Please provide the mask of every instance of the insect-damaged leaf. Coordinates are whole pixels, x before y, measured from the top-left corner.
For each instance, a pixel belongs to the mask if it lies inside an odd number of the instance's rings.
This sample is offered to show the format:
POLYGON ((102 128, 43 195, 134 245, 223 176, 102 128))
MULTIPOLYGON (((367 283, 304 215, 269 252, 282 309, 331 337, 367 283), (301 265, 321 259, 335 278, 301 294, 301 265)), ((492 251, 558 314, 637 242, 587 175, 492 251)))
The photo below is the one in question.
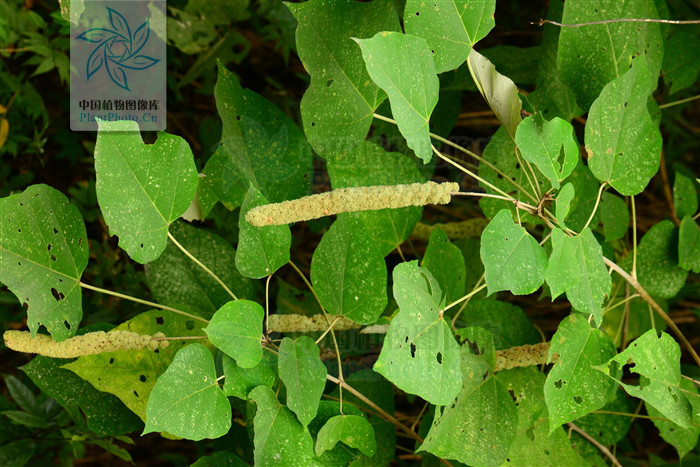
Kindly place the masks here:
POLYGON ((663 414, 667 418, 676 424, 686 428, 692 425, 691 405, 680 388, 681 375, 680 370, 680 348, 677 342, 668 334, 651 329, 637 339, 623 351, 605 363, 595 368, 604 373, 621 385, 629 395, 640 398, 663 414), (637 384, 621 381, 624 370, 628 370, 632 375, 640 377, 637 384))
POLYGON ((579 158, 578 144, 574 135, 573 128, 570 123, 557 117, 548 122, 539 114, 535 114, 522 121, 517 127, 515 141, 523 157, 528 161, 534 163, 537 167, 551 182, 553 188, 559 189, 561 181, 568 177, 576 166, 579 158))
POLYGON ((430 117, 438 101, 439 83, 430 47, 424 40, 416 36, 392 32, 380 32, 370 39, 355 39, 360 46, 367 69, 372 80, 388 94, 391 107, 392 114, 408 145, 426 165, 432 157, 429 123, 430 117))
POLYGON ((219 62, 218 79, 214 90, 218 111, 223 123, 221 142, 203 169, 204 177, 201 183, 215 194, 217 199, 229 209, 233 209, 242 203, 251 184, 270 202, 279 202, 289 199, 294 199, 307 195, 312 181, 312 157, 311 150, 302 133, 290 118, 267 100, 249 89, 243 89, 233 74, 219 62))
POLYGON ((262 325, 265 313, 263 309, 258 303, 247 300, 235 300, 225 304, 214 314, 205 331, 213 345, 234 359, 241 368, 252 368, 260 363, 263 353, 261 344, 262 334, 262 325))
POLYGON ((254 428, 254 462, 256 466, 309 466, 313 456, 313 441, 307 428, 302 425, 288 408, 278 402, 274 392, 266 386, 258 386, 250 392, 249 396, 258 405, 253 422, 254 428))
POLYGON ((302 425, 306 427, 316 415, 319 403, 326 381, 326 369, 320 358, 320 350, 317 344, 309 337, 303 336, 295 340, 285 337, 279 347, 278 364, 278 374, 287 389, 287 405, 297 416, 302 425))
POLYGON ((422 38, 430 45, 434 58, 437 72, 441 73, 457 68, 465 62, 474 44, 485 37, 495 24, 494 17, 496 0, 442 0, 431 4, 422 0, 408 0, 405 7, 404 20, 406 33, 415 35, 422 38))
POLYGON ((407 393, 415 394, 436 405, 445 405, 451 403, 461 388, 461 375, 458 345, 449 326, 439 311, 443 305, 441 288, 429 271, 418 266, 416 261, 398 264, 393 270, 394 288, 394 296, 399 306, 399 311, 390 323, 381 353, 373 368, 407 393))
POLYGON ((436 279, 445 293, 445 299, 447 303, 451 303, 464 295, 465 289, 466 266, 463 255, 460 249, 449 240, 446 234, 440 227, 435 227, 431 234, 428 245, 421 265, 430 271, 436 279))
POLYGON ((490 222, 482 234, 480 253, 485 269, 485 281, 488 287, 488 294, 503 290, 510 290, 513 294, 520 295, 532 293, 540 287, 543 283, 548 262, 546 252, 530 234, 522 227, 514 223, 509 210, 503 208, 490 222))
POLYGON ((381 31, 400 31, 400 25, 391 0, 379 0, 371 2, 358 2, 351 0, 336 0, 332 1, 314 0, 307 2, 287 5, 298 22, 296 37, 298 55, 311 77, 311 82, 302 99, 300 108, 305 133, 309 142, 320 156, 329 159, 348 150, 365 139, 372 123, 373 113, 387 96, 370 78, 363 61, 361 51, 350 37, 367 38, 381 31))
POLYGON ((561 322, 557 331, 552 338, 549 351, 549 360, 555 354, 559 354, 559 359, 548 375, 544 388, 544 396, 548 408, 550 432, 563 424, 569 422, 600 408, 606 404, 612 391, 615 387, 615 383, 592 367, 605 362, 615 355, 616 349, 609 337, 602 331, 593 328, 582 315, 572 314, 561 322))
POLYGON ((214 360, 209 350, 203 344, 193 343, 181 349, 166 371, 159 378, 150 395, 146 415, 146 426, 143 434, 158 431, 166 431, 175 435, 196 441, 206 438, 217 438, 227 433, 231 426, 231 406, 217 382, 214 360))
POLYGON ((685 379, 681 379, 680 384, 680 388, 688 393, 688 400, 691 404, 692 412, 693 426, 686 428, 682 428, 672 422, 664 420, 663 414, 648 403, 644 404, 648 414, 653 417, 652 421, 659 431, 662 438, 667 442, 675 447, 681 459, 693 449, 697 444, 700 433, 700 392, 697 386, 692 381, 685 379))
POLYGON ((168 227, 187 210, 195 196, 198 178, 193 156, 188 144, 183 138, 160 132, 157 141, 151 145, 144 144, 136 121, 100 122, 95 149, 96 191, 100 208, 111 234, 119 236, 119 245, 137 262, 146 263, 157 259, 166 247, 168 227))
POLYGON ((34 336, 42 323, 49 331, 55 340, 63 340, 75 334, 82 317, 81 289, 79 285, 80 278, 88 262, 88 246, 84 222, 78 211, 63 194, 46 185, 32 185, 22 193, 0 199, 0 281, 8 287, 27 308, 27 325, 34 336))
POLYGON ((327 421, 318 434, 315 449, 317 456, 321 456, 326 451, 333 449, 339 441, 350 447, 359 449, 362 453, 369 457, 373 456, 377 447, 374 430, 371 425, 364 417, 356 415, 337 415, 327 421))
POLYGON ((606 181, 621 194, 629 196, 638 194, 644 189, 659 167, 662 139, 658 128, 652 121, 647 108, 647 101, 654 88, 650 82, 645 55, 641 55, 634 60, 630 69, 621 76, 608 83, 591 107, 585 129, 585 139, 586 149, 589 155, 589 166, 594 175, 601 181, 606 181))
POLYGON ((418 451, 427 451, 437 456, 457 460, 468 465, 493 466, 500 466, 505 459, 510 445, 516 433, 517 419, 516 407, 506 388, 493 373, 495 351, 490 332, 482 328, 466 328, 459 334, 466 339, 461 349, 462 388, 453 403, 441 409, 437 408, 431 429, 418 451))
POLYGON ((313 255, 311 265, 311 279, 320 301, 330 313, 341 315, 362 324, 374 323, 387 305, 387 275, 386 264, 382 255, 374 245, 364 225, 354 213, 340 214, 331 227, 323 236, 313 255))
POLYGON ((555 228, 552 232, 552 251, 545 277, 551 289, 553 299, 565 292, 572 305, 576 310, 594 315, 599 326, 603 316, 602 303, 610 291, 612 283, 603 259, 602 248, 588 227, 577 236, 569 237, 561 229, 555 228))

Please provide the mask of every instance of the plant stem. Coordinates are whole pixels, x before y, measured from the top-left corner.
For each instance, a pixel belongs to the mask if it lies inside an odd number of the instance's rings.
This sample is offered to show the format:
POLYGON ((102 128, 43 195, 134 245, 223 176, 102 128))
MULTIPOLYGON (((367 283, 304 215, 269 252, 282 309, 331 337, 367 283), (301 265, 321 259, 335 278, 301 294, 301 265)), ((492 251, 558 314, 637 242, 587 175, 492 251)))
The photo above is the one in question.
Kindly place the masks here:
POLYGON ((699 99, 700 99, 700 95, 696 95, 691 97, 690 97, 671 102, 659 105, 659 109, 662 109, 671 107, 693 101, 699 99))
POLYGON ((636 282, 637 276, 636 270, 637 254, 637 233, 636 210, 634 196, 630 196, 632 216, 633 239, 632 237, 633 245, 633 262, 631 276, 636 282))
POLYGON ((138 298, 94 286, 79 281, 79 285, 84 288, 109 295, 128 300, 145 305, 161 309, 168 311, 193 319, 206 323, 210 322, 204 318, 164 305, 144 300, 138 298))
POLYGON ((455 306, 470 298, 477 293, 484 289, 488 285, 484 284, 475 288, 469 293, 457 300, 446 306, 441 312, 442 313, 455 306))
POLYGON ((538 22, 531 22, 531 24, 542 26, 545 24, 551 24, 555 26, 562 27, 574 28, 586 26, 610 24, 615 23, 630 22, 653 23, 657 23, 681 25, 687 25, 700 24, 700 20, 672 20, 648 18, 619 18, 615 19, 612 19, 588 22, 566 24, 541 18, 538 22))
POLYGON ((235 300, 239 300, 236 296, 219 277, 206 266, 195 257, 179 243, 168 230, 168 238, 190 259, 201 268, 222 286, 222 288, 235 300))
POLYGON ((191 340, 204 339, 208 339, 208 336, 177 336, 175 337, 165 337, 164 340, 172 341, 179 340, 191 340))
POLYGON ((451 326, 453 330, 456 330, 456 321, 469 302, 472 296, 476 293, 477 289, 481 290, 486 284, 480 287, 481 282, 484 280, 485 274, 484 276, 483 272, 481 276, 470 293, 471 296, 466 299, 451 321, 451 326))
POLYGON ((583 437, 599 449, 603 453, 609 458, 615 467, 623 467, 617 459, 608 448, 603 445, 590 435, 579 427, 572 423, 566 424, 574 431, 583 437))
POLYGON ((592 221, 594 217, 600 202, 604 189, 607 185, 607 182, 603 182, 600 187, 597 195, 596 202, 589 218, 584 226, 581 230, 582 232, 589 226, 592 221))

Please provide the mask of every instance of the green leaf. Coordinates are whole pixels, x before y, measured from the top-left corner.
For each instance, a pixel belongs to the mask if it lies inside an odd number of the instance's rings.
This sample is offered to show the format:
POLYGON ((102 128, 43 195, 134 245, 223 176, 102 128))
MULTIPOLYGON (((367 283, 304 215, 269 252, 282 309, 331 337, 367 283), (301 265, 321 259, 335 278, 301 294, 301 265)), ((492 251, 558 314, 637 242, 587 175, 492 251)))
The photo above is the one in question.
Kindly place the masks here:
POLYGON ((641 193, 658 169, 662 145, 662 140, 659 130, 652 121, 647 108, 647 101, 654 88, 649 79, 646 57, 642 55, 633 61, 631 67, 626 73, 607 84, 591 107, 585 129, 585 141, 589 165, 592 172, 600 181, 606 181, 621 194, 628 196, 641 193))
POLYGON ((42 356, 37 356, 21 368, 44 393, 53 398, 64 407, 79 407, 85 415, 89 429, 102 436, 110 436, 133 432, 142 429, 141 420, 124 405, 115 395, 100 391, 71 371, 61 368, 68 360, 51 358, 42 356))
POLYGON ((698 197, 695 185, 692 179, 676 171, 673 189, 673 193, 674 207, 677 217, 681 219, 687 215, 693 216, 698 210, 698 197))
POLYGON ((517 128, 515 136, 515 142, 526 160, 535 164, 538 168, 551 182, 554 189, 559 189, 561 181, 567 178, 576 166, 579 158, 578 144, 573 132, 573 128, 570 123, 557 117, 547 122, 539 113, 525 119, 517 128))
POLYGON ((316 415, 320 399, 325 387, 327 371, 320 358, 320 350, 317 344, 309 337, 301 336, 296 341, 286 337, 282 341, 279 347, 278 364, 279 376, 287 389, 287 405, 295 414, 305 428, 316 415))
POLYGON ((317 456, 321 456, 325 451, 332 450, 339 441, 350 447, 358 449, 368 457, 373 456, 377 448, 374 431, 371 424, 364 417, 356 415, 339 415, 328 420, 318 433, 315 449, 317 456))
POLYGON ((269 352, 264 352, 262 360, 259 364, 251 368, 242 368, 230 357, 226 355, 223 356, 223 370, 225 377, 223 391, 228 396, 232 396, 247 400, 251 390, 258 386, 263 385, 272 388, 277 380, 277 357, 269 352))
MULTIPOLYGON (((189 258, 177 247, 171 241, 159 258, 146 266, 148 285, 159 304, 184 304, 195 309, 208 318, 218 309, 230 300, 231 296, 206 272, 189 258)), ((250 299, 254 297, 254 285, 250 279, 242 277, 235 268, 235 251, 228 242, 211 231, 194 227, 184 222, 175 222, 171 227, 171 233, 181 245, 219 277, 237 297, 250 299)))
MULTIPOLYGON (((504 127, 500 127, 491 138, 483 152, 482 157, 485 161, 499 169, 501 173, 497 172, 482 161, 479 165, 479 176, 486 181, 507 193, 511 193, 515 199, 529 203, 534 202, 522 190, 516 189, 515 184, 526 191, 532 193, 532 188, 525 170, 521 169, 522 160, 514 157, 516 149, 513 139, 508 135, 504 127)), ((509 201, 483 197, 479 200, 479 204, 487 218, 492 218, 503 209, 509 209, 515 217, 516 213, 514 204, 509 201)), ((535 171, 535 181, 542 192, 546 192, 550 184, 539 171, 535 171)), ((521 211, 520 216, 522 222, 536 224, 542 222, 537 218, 521 211)), ((481 181, 479 184, 488 194, 499 194, 481 181)))
POLYGON ((4 381, 12 399, 23 411, 35 414, 36 415, 43 415, 43 410, 41 410, 37 404, 36 398, 32 392, 27 386, 14 376, 10 375, 3 375, 4 381))
POLYGON ((474 44, 485 37, 495 25, 494 16, 496 4, 495 0, 451 0, 436 2, 430 5, 421 0, 407 0, 404 17, 404 25, 406 33, 415 35, 424 39, 431 47, 438 73, 452 70, 457 68, 465 62, 474 44))
POLYGON ((197 461, 190 465, 190 467, 248 467, 248 464, 243 461, 239 456, 227 451, 217 451, 210 455, 200 457, 197 461))
POLYGON ((444 304, 441 289, 437 281, 427 269, 419 267, 416 261, 398 264, 393 271, 393 291, 399 310, 390 323, 379 357, 373 368, 405 392, 418 395, 429 402, 438 405, 445 405, 451 403, 461 388, 461 374, 459 359, 459 347, 440 310, 444 304))
POLYGON ((599 326, 603 317, 602 303, 611 290, 612 283, 603 259, 602 248, 588 227, 577 236, 569 237, 556 227, 552 232, 552 242, 553 250, 547 269, 546 276, 547 282, 550 286, 553 299, 564 292, 574 308, 579 311, 592 314, 599 326))
POLYGON ((146 263, 157 259, 166 247, 168 227, 187 210, 195 196, 198 182, 198 176, 190 146, 183 138, 160 132, 157 141, 151 145, 144 144, 136 122, 130 121, 100 122, 95 149, 96 188, 99 205, 111 234, 119 236, 119 246, 127 252, 131 258, 140 263, 146 263))
POLYGON ((672 298, 679 292, 685 283, 688 272, 679 266, 679 242, 676 228, 670 220, 664 220, 652 226, 642 238, 637 251, 637 273, 639 282, 650 295, 666 298, 672 298))
POLYGON ((471 74, 480 92, 502 124, 505 130, 513 140, 516 135, 516 130, 521 120, 520 112, 522 105, 517 88, 511 79, 497 72, 493 64, 487 59, 473 49, 469 54, 467 62, 471 74))
POLYGON ((573 449, 569 438, 563 428, 557 428, 550 433, 547 420, 548 414, 543 392, 543 388, 545 381, 545 375, 532 366, 527 368, 518 368, 498 373, 497 377, 501 383, 505 385, 517 408, 518 425, 516 435, 509 449, 504 467, 529 467, 533 466, 544 467, 588 467, 588 463, 583 460, 573 449))
POLYGON ((605 236, 605 240, 608 242, 622 238, 628 230, 630 215, 626 204, 623 199, 611 193, 603 192, 600 204, 600 215, 603 225, 603 229, 605 236))
MULTIPOLYGON (((629 342, 651 329, 662 331, 667 328, 666 322, 658 318, 658 316, 651 306, 639 297, 635 297, 628 301, 629 306, 614 306, 605 312, 603 323, 601 327, 611 338, 616 347, 626 347, 629 342), (625 343, 622 342, 624 328, 624 333, 625 343)), ((613 289, 620 292, 615 299, 619 300, 625 300, 625 287, 621 286, 618 282, 625 282, 623 278, 619 278, 617 283, 613 284, 613 289)), ((655 298, 656 302, 667 314, 669 310, 666 299, 661 298, 655 298)))
POLYGON ((143 434, 159 431, 166 431, 174 435, 197 441, 206 438, 217 438, 227 433, 231 426, 232 413, 230 404, 217 382, 214 360, 209 350, 201 344, 195 343, 183 348, 179 351, 166 371, 159 378, 150 395, 146 415, 146 424, 143 434))
POLYGON ((548 375, 544 387, 544 396, 548 408, 550 432, 564 424, 603 407, 607 402, 615 387, 614 383, 592 367, 607 361, 616 354, 615 346, 605 333, 592 327, 582 315, 572 314, 561 322, 556 333, 552 338, 549 350, 549 361, 556 353, 560 357, 548 375))
POLYGON ((36 448, 36 444, 33 440, 27 439, 20 439, 22 440, 15 441, 2 445, 2 449, 0 449, 0 465, 16 467, 22 467, 28 463, 34 455, 36 448))
MULTIPOLYGON (((81 357, 62 367, 70 370, 91 383, 97 390, 113 394, 119 398, 125 405, 143 420, 146 416, 147 401, 156 382, 156 378, 164 372, 173 359, 178 350, 184 346, 187 341, 176 341, 170 341, 167 347, 154 350, 125 351, 109 352, 81 357)), ((183 316, 160 310, 152 310, 140 314, 116 327, 115 330, 126 330, 145 335, 152 335, 161 331, 167 336, 203 336, 202 323, 183 316)))
MULTIPOLYGON (((562 28, 559 39, 558 50, 558 67, 562 80, 574 91, 578 103, 585 111, 597 97, 605 85, 626 73, 634 57, 646 56, 648 63, 648 70, 644 70, 647 82, 655 88, 662 62, 664 49, 659 23, 617 22, 613 23, 573 28, 562 28)), ((631 2, 618 2, 614 0, 594 0, 582 2, 569 2, 565 4, 561 22, 566 24, 608 20, 622 18, 642 18, 659 19, 654 0, 643 0, 631 2)))
MULTIPOLYGON (((675 447, 681 459, 693 449, 697 444, 700 433, 700 392, 694 383, 685 379, 681 379, 680 384, 680 388, 690 394, 687 398, 691 405, 692 417, 694 425, 686 428, 680 427, 674 423, 656 419, 651 420, 659 431, 662 438, 668 443, 675 447)), ((663 418, 663 414, 648 403, 645 406, 648 414, 652 417, 656 417, 663 418)))
POLYGON ((250 392, 249 396, 258 405, 254 420, 254 462, 256 466, 309 466, 313 456, 313 441, 306 427, 301 424, 290 410, 279 403, 272 389, 265 386, 258 386, 250 392))
POLYGON ((272 274, 278 269, 290 261, 291 233, 288 225, 256 227, 247 222, 245 215, 247 211, 261 205, 267 204, 267 200, 252 185, 247 193, 240 211, 239 220, 239 241, 236 256, 236 267, 243 276, 258 279, 272 274))
MULTIPOLYGON (((604 373, 621 385, 629 395, 643 400, 676 424, 686 428, 692 426, 691 413, 691 406, 686 397, 680 389, 681 374, 680 369, 680 347, 672 337, 663 332, 659 333, 652 329, 637 339, 623 351, 604 364, 596 368, 604 373), (633 374, 639 375, 638 385, 621 381, 622 373, 626 370, 633 374)), ((629 382, 629 377, 625 376, 625 380, 629 382)))
MULTIPOLYGON (((410 156, 397 152, 387 152, 378 144, 368 141, 363 141, 351 151, 337 155, 326 163, 333 189, 349 187, 405 184, 423 182, 424 180, 414 161, 410 156)), ((385 256, 406 240, 421 217, 422 207, 412 206, 398 209, 385 209, 377 211, 361 211, 356 214, 365 227, 376 247, 385 256)))
POLYGON ((408 145, 426 165, 432 157, 431 141, 429 134, 429 122, 431 114, 438 101, 439 85, 431 50, 427 42, 415 36, 393 32, 380 32, 370 39, 354 39, 360 46, 367 70, 373 81, 388 94, 391 107, 391 111, 401 133, 406 140, 408 145))
POLYGON ((453 403, 441 410, 438 408, 430 431, 418 451, 427 451, 439 457, 453 459, 469 465, 492 466, 500 466, 506 459, 508 450, 516 432, 517 420, 516 407, 506 388, 493 373, 495 353, 492 339, 489 331, 481 328, 466 328, 463 334, 467 342, 461 347, 461 367, 463 379, 462 389, 453 403))
MULTIPOLYGON (((534 325, 521 308, 512 304, 491 299, 472 299, 467 306, 457 322, 460 327, 480 327, 489 330, 496 350, 501 350, 521 345, 534 344, 540 342, 541 337, 534 325)), ((464 340, 463 329, 457 329, 457 335, 464 340)))
POLYGON ((685 216, 682 221, 679 232, 678 255, 678 265, 687 271, 691 270, 696 273, 700 273, 700 226, 689 216, 685 216))
POLYGON ((546 252, 538 243, 524 228, 513 222, 510 211, 503 209, 493 218, 484 231, 482 235, 480 255, 485 268, 485 281, 488 287, 488 295, 501 290, 508 290, 517 295, 530 294, 539 288, 543 283, 548 262, 546 252))
POLYGON ((555 216, 562 229, 566 228, 565 220, 571 208, 575 195, 575 189, 573 183, 567 183, 560 190, 555 199, 555 216))
POLYGON ((665 41, 662 69, 662 74, 664 82, 670 88, 669 93, 671 95, 694 85, 698 77, 698 71, 700 68, 700 39, 697 35, 687 31, 676 29, 668 40, 665 41))
POLYGON ((242 368, 251 368, 259 364, 262 359, 263 352, 261 343, 262 337, 262 326, 265 313, 263 309, 258 303, 247 300, 235 300, 225 304, 214 314, 205 330, 212 344, 229 356, 235 359, 236 363, 242 368))
MULTIPOLYGON (((363 455, 358 449, 350 448, 345 444, 337 444, 337 441, 334 447, 315 457, 315 462, 320 465, 339 466, 348 466, 361 457, 364 462, 369 458, 363 455)), ((312 437, 318 441, 318 435, 327 422, 341 413, 340 408, 340 403, 335 401, 322 400, 319 405, 319 409, 317 415, 309 425, 308 429, 312 437)), ((358 416, 367 420, 362 411, 352 404, 348 404, 344 394, 344 399, 342 415, 349 416, 358 416)), ((374 444, 376 454, 377 436, 369 422, 372 439, 370 442, 374 444)), ((361 465, 365 465, 362 461, 358 461, 361 465)))
POLYGON ((608 403, 603 407, 603 411, 613 412, 611 413, 591 413, 576 420, 576 425, 588 433, 605 446, 610 446, 618 443, 624 439, 627 434, 634 419, 630 416, 618 415, 616 414, 629 414, 634 412, 637 404, 632 405, 632 401, 621 388, 616 387, 614 391, 614 395, 608 403))
POLYGON ((465 292, 465 286, 466 268, 463 255, 459 248, 450 242, 446 234, 439 226, 432 231, 421 266, 431 272, 438 282, 445 293, 445 299, 447 303, 451 303, 463 296, 465 292))
POLYGON ((597 201, 600 184, 591 172, 588 166, 583 164, 581 159, 579 163, 567 180, 574 186, 576 196, 572 200, 569 214, 567 217, 567 226, 575 231, 582 231, 593 211, 593 217, 591 221, 591 225, 598 225, 600 217, 599 211, 594 209, 597 201))
POLYGON ((80 278, 88 262, 88 246, 84 222, 75 206, 71 205, 65 195, 46 185, 32 185, 22 193, 0 199, 0 219, 3 227, 0 231, 0 281, 7 286, 27 308, 27 324, 34 337, 42 324, 46 327, 56 341, 61 341, 75 334, 82 317, 80 278))
POLYGON ((328 312, 346 317, 359 323, 368 324, 374 323, 384 310, 387 303, 387 275, 386 264, 382 255, 373 244, 372 240, 361 221, 352 213, 340 215, 330 228, 323 236, 312 257, 310 274, 313 285, 319 299, 328 312))
POLYGON ((373 114, 386 95, 370 78, 363 61, 361 51, 349 38, 353 37, 367 38, 381 31, 401 31, 398 16, 390 0, 383 0, 367 3, 350 0, 339 0, 330 2, 315 0, 298 4, 287 3, 288 7, 298 22, 296 40, 298 54, 305 68, 311 77, 311 82, 301 101, 301 114, 305 133, 309 142, 320 156, 330 160, 350 149, 365 139, 372 123, 373 114))
POLYGON ((205 177, 202 182, 230 211, 242 203, 251 184, 270 202, 279 202, 289 199, 294 199, 307 195, 311 186, 313 157, 310 148, 303 135, 290 118, 266 99, 248 89, 243 89, 234 75, 220 61, 217 81, 214 91, 218 111, 223 124, 220 144, 203 169, 205 177))

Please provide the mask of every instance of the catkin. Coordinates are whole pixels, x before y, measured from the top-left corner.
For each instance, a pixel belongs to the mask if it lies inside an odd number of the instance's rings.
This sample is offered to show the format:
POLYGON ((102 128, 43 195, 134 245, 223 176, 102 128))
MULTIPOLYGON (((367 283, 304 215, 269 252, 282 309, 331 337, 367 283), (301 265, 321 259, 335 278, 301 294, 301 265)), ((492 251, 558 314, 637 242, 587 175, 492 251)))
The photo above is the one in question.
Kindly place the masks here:
POLYGON ((31 353, 42 355, 54 358, 73 358, 87 355, 124 350, 138 350, 146 348, 152 350, 168 347, 168 343, 164 334, 159 332, 152 336, 148 335, 142 335, 128 331, 92 332, 70 338, 60 342, 56 342, 49 335, 39 334, 32 338, 31 332, 10 330, 5 332, 3 336, 7 347, 18 352, 31 353))
MULTIPOLYGON (((269 316, 268 331, 283 333, 296 332, 306 333, 311 332, 320 332, 325 331, 328 327, 328 323, 323 314, 317 314, 310 316, 295 314, 274 314, 269 316)), ((360 329, 360 325, 344 317, 341 317, 332 328, 337 331, 342 331, 356 329, 360 329)), ((328 317, 331 323, 338 317, 329 313, 328 317)))
POLYGON ((489 219, 483 218, 474 218, 459 222, 441 223, 431 225, 425 224, 421 222, 417 223, 411 235, 416 239, 425 241, 429 240, 430 236, 434 229, 438 226, 442 229, 450 240, 466 238, 474 238, 479 237, 489 222, 489 219))
POLYGON ((431 204, 446 204, 450 202, 452 193, 459 191, 459 185, 453 182, 440 184, 433 182, 400 185, 342 188, 293 200, 256 207, 247 212, 245 218, 251 225, 259 227, 273 225, 280 225, 309 220, 340 213, 384 209, 389 208, 393 209, 411 206, 419 206, 431 204))
POLYGON ((532 345, 526 345, 514 347, 496 352, 496 366, 495 371, 499 371, 511 369, 517 367, 524 367, 549 363, 555 363, 558 359, 558 354, 554 354, 551 362, 548 362, 548 358, 549 342, 532 345))

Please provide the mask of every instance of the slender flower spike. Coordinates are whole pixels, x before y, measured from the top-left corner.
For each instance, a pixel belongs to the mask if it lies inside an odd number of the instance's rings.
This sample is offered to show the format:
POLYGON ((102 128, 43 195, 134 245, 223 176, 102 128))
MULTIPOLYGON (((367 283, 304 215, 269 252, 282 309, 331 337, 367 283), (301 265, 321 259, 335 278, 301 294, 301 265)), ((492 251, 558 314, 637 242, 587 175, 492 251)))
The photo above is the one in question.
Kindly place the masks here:
POLYGON ((39 334, 34 337, 28 332, 10 330, 5 332, 3 336, 7 347, 15 351, 38 354, 54 358, 73 358, 87 355, 124 350, 138 350, 146 348, 153 350, 159 347, 164 348, 169 345, 163 333, 157 333, 153 336, 143 335, 128 331, 92 332, 57 342, 47 335, 39 334))
POLYGON ((446 204, 450 202, 452 193, 459 191, 459 185, 453 182, 445 183, 426 182, 400 185, 341 188, 324 193, 308 196, 298 199, 260 206, 250 210, 246 214, 246 219, 251 225, 259 227, 273 225, 280 225, 309 220, 337 214, 347 212, 387 209, 395 209, 410 206, 421 206, 431 204, 446 204))

